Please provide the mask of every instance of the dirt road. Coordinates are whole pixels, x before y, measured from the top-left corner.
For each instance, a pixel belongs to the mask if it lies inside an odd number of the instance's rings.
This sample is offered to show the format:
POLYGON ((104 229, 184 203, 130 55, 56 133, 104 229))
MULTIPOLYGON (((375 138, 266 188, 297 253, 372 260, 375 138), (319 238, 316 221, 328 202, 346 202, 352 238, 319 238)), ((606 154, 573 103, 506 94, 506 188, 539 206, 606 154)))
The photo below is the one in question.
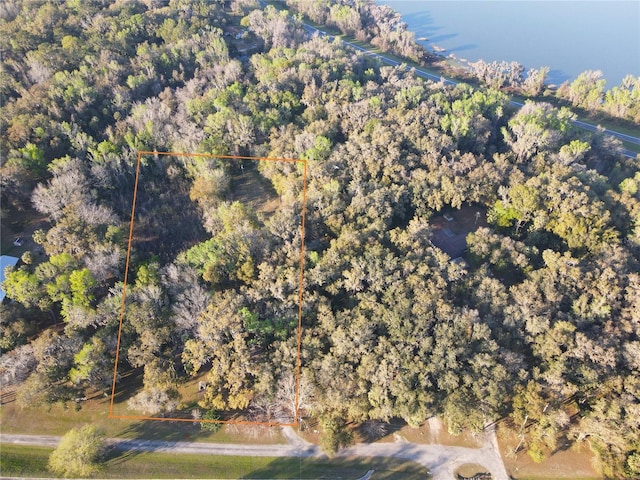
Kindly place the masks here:
MULTIPOLYGON (((495 480, 509 480, 501 458, 493 440, 495 433, 488 431, 483 447, 479 449, 438 445, 423 445, 400 441, 393 443, 359 444, 339 452, 338 456, 369 456, 392 457, 411 460, 427 467, 431 471, 434 480, 452 480, 456 469, 462 465, 472 463, 484 466, 492 475, 495 480)), ((111 438, 106 441, 117 449, 130 450, 192 454, 231 455, 235 456, 302 457, 322 457, 323 453, 318 447, 300 438, 291 427, 284 427, 283 433, 290 445, 256 445, 191 442, 177 442, 152 440, 111 438)), ((7 443, 55 447, 62 437, 38 435, 16 435, 0 434, 0 443, 7 443)))

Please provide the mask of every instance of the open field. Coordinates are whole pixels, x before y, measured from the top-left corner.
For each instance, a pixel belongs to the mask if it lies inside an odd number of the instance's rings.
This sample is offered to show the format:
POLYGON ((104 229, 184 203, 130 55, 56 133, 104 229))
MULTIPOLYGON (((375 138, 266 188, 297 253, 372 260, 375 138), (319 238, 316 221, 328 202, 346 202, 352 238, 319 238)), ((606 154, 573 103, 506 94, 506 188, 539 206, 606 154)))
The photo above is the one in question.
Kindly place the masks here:
MULTIPOLYGON (((225 478, 270 478, 287 479, 291 478, 310 479, 316 478, 331 479, 353 479, 362 477, 370 470, 376 471, 371 480, 412 479, 428 479, 428 470, 412 462, 378 458, 302 459, 296 458, 244 457, 199 455, 183 455, 152 453, 110 451, 104 469, 98 476, 102 478, 225 478)), ((44 447, 31 447, 3 444, 0 451, 1 471, 3 475, 48 477, 47 462, 52 449, 44 447)))
POLYGON ((47 468, 48 458, 53 449, 46 447, 29 447, 5 444, 0 444, 0 475, 5 476, 32 477, 47 477, 51 475, 47 468))

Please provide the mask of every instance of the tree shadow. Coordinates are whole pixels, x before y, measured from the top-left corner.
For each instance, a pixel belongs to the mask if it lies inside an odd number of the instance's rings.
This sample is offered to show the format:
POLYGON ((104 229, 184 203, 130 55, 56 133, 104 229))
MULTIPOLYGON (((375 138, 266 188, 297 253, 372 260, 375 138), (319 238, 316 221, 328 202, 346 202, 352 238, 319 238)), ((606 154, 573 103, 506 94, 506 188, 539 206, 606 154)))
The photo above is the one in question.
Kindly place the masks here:
POLYGON ((359 479, 366 475, 369 471, 373 470, 374 474, 371 478, 378 480, 383 479, 405 479, 409 480, 418 479, 422 480, 430 478, 428 469, 416 463, 399 459, 382 457, 345 457, 323 458, 301 458, 282 457, 274 460, 265 467, 254 470, 240 478, 247 479, 269 478, 298 479, 321 479, 325 480, 342 479, 359 479))
POLYGON ((456 37, 459 35, 456 33, 451 33, 447 34, 441 34, 430 39, 431 42, 440 42, 444 40, 448 40, 456 37))
POLYGON ((172 421, 170 420, 166 421, 142 420, 129 425, 119 432, 118 436, 128 439, 144 440, 144 439, 174 442, 187 442, 196 441, 209 435, 209 432, 203 431, 200 427, 199 423, 195 422, 172 421))
POLYGON ((127 450, 117 445, 109 445, 106 449, 103 458, 103 464, 107 470, 112 467, 122 464, 141 454, 146 453, 146 452, 139 450, 135 450, 131 449, 127 450))
POLYGON ((357 436, 357 440, 363 443, 372 443, 389 436, 392 436, 398 432, 407 425, 403 420, 395 419, 389 422, 373 421, 364 422, 354 429, 357 436))
POLYGON ((133 458, 146 453, 165 450, 171 443, 180 442, 193 442, 207 436, 209 432, 202 431, 198 423, 194 422, 160 421, 141 421, 130 424, 120 431, 117 436, 123 439, 112 444, 107 448, 105 456, 105 464, 109 466, 119 465, 133 458), (133 446, 133 442, 144 441, 145 450, 140 449, 137 444, 133 446))
POLYGON ((551 456, 563 452, 570 450, 575 444, 570 440, 568 436, 568 432, 566 430, 561 433, 557 439, 556 448, 551 451, 551 456))
MULTIPOLYGON (((114 403, 121 403, 126 401, 132 397, 138 390, 142 384, 143 372, 143 367, 140 367, 122 374, 116 384, 114 399, 114 403)), ((120 362, 122 364, 124 361, 121 357, 120 362)), ((118 366, 122 369, 122 365, 118 366)))
POLYGON ((427 11, 411 13, 402 15, 402 21, 406 23, 410 26, 409 29, 414 32, 417 38, 428 37, 436 33, 437 31, 442 29, 442 27, 435 25, 432 15, 427 11))

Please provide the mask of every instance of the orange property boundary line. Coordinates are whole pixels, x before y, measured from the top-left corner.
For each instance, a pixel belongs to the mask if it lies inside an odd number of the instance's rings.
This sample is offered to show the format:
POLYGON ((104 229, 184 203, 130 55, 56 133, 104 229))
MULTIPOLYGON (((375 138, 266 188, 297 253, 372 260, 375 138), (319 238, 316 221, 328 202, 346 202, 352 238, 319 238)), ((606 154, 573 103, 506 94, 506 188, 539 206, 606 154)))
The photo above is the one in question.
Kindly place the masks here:
POLYGON ((140 420, 175 421, 180 422, 216 423, 250 425, 279 426, 298 426, 299 408, 299 399, 301 368, 301 355, 303 296, 303 281, 305 246, 304 242, 305 236, 305 224, 307 193, 307 160, 282 158, 221 155, 175 152, 138 151, 128 241, 119 324, 109 414, 109 418, 140 420), (114 415, 113 411, 117 380, 117 373, 125 308, 125 303, 133 233, 134 221, 141 161, 143 155, 155 155, 183 157, 195 157, 217 159, 266 161, 298 163, 303 164, 303 197, 301 217, 300 239, 299 298, 297 337, 296 379, 295 402, 295 418, 293 423, 265 422, 256 422, 237 420, 200 420, 184 418, 172 418, 132 415, 114 415))

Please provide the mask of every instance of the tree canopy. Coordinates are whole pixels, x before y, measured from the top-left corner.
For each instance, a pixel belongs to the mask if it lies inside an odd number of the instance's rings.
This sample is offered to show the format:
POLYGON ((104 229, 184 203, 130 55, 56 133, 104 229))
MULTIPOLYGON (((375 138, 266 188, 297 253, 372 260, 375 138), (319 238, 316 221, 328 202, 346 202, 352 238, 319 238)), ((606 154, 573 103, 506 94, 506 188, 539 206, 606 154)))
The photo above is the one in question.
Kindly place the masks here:
POLYGON ((80 428, 71 430, 64 435, 56 448, 51 454, 49 460, 49 468, 54 473, 66 477, 87 477, 97 473, 100 469, 100 461, 105 449, 104 435, 92 425, 86 425, 80 428))
MULTIPOLYGON (((2 306, 2 374, 18 385, 17 402, 24 407, 69 401, 89 389, 109 389, 123 292, 124 262, 138 150, 306 159, 307 163, 304 275, 303 280, 300 420, 319 422, 327 452, 352 442, 351 424, 399 419, 417 426, 433 415, 441 416, 452 433, 481 430, 493 420, 523 436, 521 444, 536 461, 568 444, 589 443, 605 476, 638 477, 640 446, 638 376, 640 368, 640 226, 640 163, 622 156, 620 142, 572 127, 572 111, 532 100, 518 109, 495 87, 452 86, 417 78, 407 66, 388 67, 340 42, 305 32, 300 17, 250 2, 10 2, 2 6, 3 115, 0 137, 3 218, 26 210, 46 217, 48 223, 32 237, 43 252, 8 273, 3 288, 13 302, 2 306), (459 218, 476 213, 462 233, 464 261, 455 261, 436 244, 448 216, 459 218)), ((196 407, 217 417, 269 421, 294 418, 301 233, 304 181, 301 167, 287 162, 242 162, 149 154, 141 162, 118 371, 139 379, 127 407, 142 414, 190 417, 196 407), (205 375, 199 405, 183 405, 179 387, 195 375, 205 375)), ((412 57, 410 36, 392 10, 359 2, 289 2, 305 14, 412 57)), ((545 71, 531 75, 527 88, 537 89, 545 71)))

